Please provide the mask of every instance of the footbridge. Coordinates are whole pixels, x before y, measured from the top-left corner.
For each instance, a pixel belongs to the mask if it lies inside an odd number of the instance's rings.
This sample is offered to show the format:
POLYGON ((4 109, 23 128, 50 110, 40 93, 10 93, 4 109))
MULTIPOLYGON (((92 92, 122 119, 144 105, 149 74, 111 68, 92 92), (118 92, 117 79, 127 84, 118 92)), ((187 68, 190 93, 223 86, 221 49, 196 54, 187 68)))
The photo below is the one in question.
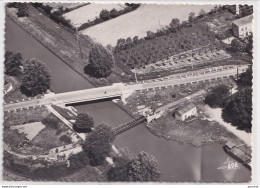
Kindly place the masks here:
POLYGON ((147 121, 146 117, 142 116, 139 117, 128 122, 121 125, 120 125, 114 129, 115 136, 116 135, 117 135, 129 129, 142 123, 147 121))
MULTIPOLYGON (((8 111, 26 108, 44 105, 59 104, 70 104, 84 102, 93 101, 102 99, 117 98, 121 97, 127 93, 131 93, 135 91, 139 91, 153 89, 159 89, 163 88, 196 83, 220 79, 225 78, 232 76, 237 75, 238 71, 237 66, 227 66, 222 68, 217 67, 209 69, 204 69, 194 73, 190 74, 184 74, 176 76, 172 75, 172 76, 159 79, 152 80, 148 80, 137 83, 117 83, 110 86, 101 87, 88 89, 69 92, 56 94, 47 94, 40 98, 36 98, 20 101, 14 101, 4 105, 4 111, 8 111)), ((239 67, 240 73, 245 71, 248 65, 244 65, 239 67)))

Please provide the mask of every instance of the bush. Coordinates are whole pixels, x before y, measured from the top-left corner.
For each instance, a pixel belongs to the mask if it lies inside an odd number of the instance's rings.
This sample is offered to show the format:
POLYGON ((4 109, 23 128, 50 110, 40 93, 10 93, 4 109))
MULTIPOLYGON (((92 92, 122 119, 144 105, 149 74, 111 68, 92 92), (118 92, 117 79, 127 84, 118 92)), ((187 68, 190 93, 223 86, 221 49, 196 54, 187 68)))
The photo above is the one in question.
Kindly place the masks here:
POLYGON ((49 115, 41 121, 42 123, 48 127, 52 128, 53 129, 58 129, 58 121, 59 121, 56 117, 52 115, 49 115))
POLYGON ((5 68, 5 74, 12 76, 18 76, 21 72, 21 70, 20 66, 22 66, 22 57, 21 53, 18 53, 14 54, 14 53, 10 51, 6 51, 5 54, 5 58, 4 62, 5 68))
POLYGON ((246 50, 247 45, 239 40, 240 39, 234 38, 231 43, 231 47, 232 51, 237 52, 245 52, 246 50))

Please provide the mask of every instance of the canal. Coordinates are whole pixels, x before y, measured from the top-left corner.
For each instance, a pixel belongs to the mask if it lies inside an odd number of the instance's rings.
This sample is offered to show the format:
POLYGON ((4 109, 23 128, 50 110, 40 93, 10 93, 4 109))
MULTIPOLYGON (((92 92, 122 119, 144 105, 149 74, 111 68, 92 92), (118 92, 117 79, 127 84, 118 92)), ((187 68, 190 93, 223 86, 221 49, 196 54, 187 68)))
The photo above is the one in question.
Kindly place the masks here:
MULTIPOLYGON (((239 164, 239 169, 219 169, 217 168, 223 166, 229 157, 224 151, 221 144, 213 144, 200 147, 194 147, 188 144, 180 144, 176 142, 163 139, 151 134, 144 124, 141 124, 117 136, 115 141, 118 146, 123 147, 127 147, 134 155, 141 151, 145 151, 150 153, 155 156, 158 161, 159 169, 162 174, 162 181, 177 182, 187 182, 191 181, 214 182, 218 181, 221 182, 240 182, 249 181, 252 173, 246 168, 239 164)), ((45 63, 47 67, 51 70, 52 77, 51 86, 52 90, 57 93, 89 88, 93 87, 87 80, 72 69, 58 58, 21 28, 8 18, 6 18, 5 41, 6 49, 9 50, 22 53, 24 59, 31 58, 36 58, 45 63)), ((128 114, 111 101, 105 101, 107 102, 102 102, 80 105, 76 106, 76 109, 80 112, 86 111, 92 115, 96 124, 103 122, 112 126, 116 126, 132 119, 128 114)))

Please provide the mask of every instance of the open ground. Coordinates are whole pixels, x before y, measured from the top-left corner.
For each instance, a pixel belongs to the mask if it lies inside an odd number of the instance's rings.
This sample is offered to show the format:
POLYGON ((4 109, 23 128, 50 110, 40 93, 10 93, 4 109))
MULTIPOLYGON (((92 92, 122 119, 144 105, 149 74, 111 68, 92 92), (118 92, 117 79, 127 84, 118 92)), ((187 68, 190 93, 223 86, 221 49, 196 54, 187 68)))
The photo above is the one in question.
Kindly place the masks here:
POLYGON ((189 13, 193 11, 196 15, 202 9, 208 11, 214 7, 214 5, 189 5, 185 6, 179 5, 168 5, 146 4, 142 4, 138 9, 130 13, 123 15, 119 17, 86 29, 81 31, 82 34, 90 36, 94 40, 99 43, 105 46, 109 44, 115 46, 118 39, 131 37, 132 38, 136 36, 142 37, 146 36, 146 31, 155 31, 169 24, 173 18, 179 18, 181 21, 189 19, 188 18, 189 13))

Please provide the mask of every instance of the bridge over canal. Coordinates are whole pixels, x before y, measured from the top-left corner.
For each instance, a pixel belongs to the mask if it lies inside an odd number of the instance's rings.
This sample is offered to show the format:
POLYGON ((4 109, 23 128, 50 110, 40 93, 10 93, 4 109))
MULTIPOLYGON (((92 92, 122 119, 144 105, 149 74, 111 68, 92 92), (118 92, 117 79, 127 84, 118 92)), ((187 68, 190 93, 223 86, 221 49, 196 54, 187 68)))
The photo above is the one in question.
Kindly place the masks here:
MULTIPOLYGON (((117 83, 110 86, 101 87, 88 89, 56 94, 45 94, 42 98, 36 99, 30 99, 26 101, 21 101, 11 102, 8 104, 4 104, 4 111, 8 111, 26 108, 33 107, 41 105, 62 104, 67 104, 65 105, 76 103, 92 101, 103 99, 118 98, 122 97, 126 93, 130 93, 136 91, 162 88, 169 87, 173 87, 177 85, 195 83, 225 78, 231 76, 237 75, 237 66, 229 66, 227 67, 218 69, 211 68, 209 72, 205 69, 189 76, 184 74, 181 76, 176 77, 172 76, 155 80, 149 80, 133 84, 128 83, 117 83)), ((240 73, 245 71, 248 66, 244 65, 245 66, 240 66, 240 73)))

